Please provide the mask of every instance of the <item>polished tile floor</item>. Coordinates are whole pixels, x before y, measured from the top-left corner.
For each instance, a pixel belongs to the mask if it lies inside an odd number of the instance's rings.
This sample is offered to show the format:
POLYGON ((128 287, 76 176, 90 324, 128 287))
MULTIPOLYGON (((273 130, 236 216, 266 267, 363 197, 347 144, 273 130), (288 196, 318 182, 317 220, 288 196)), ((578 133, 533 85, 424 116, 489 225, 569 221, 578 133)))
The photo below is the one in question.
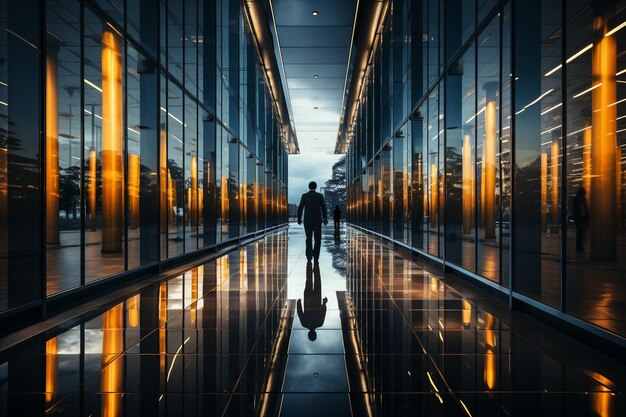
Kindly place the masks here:
POLYGON ((428 265, 412 262, 377 239, 348 228, 335 237, 330 227, 325 229, 319 265, 306 264, 303 228, 294 225, 287 231, 277 233, 165 281, 150 283, 117 299, 107 299, 103 307, 82 312, 79 319, 67 321, 0 354, 0 416, 236 416, 602 416, 626 416, 624 396, 626 369, 622 363, 520 313, 510 313, 505 305, 452 276, 445 275, 428 265))

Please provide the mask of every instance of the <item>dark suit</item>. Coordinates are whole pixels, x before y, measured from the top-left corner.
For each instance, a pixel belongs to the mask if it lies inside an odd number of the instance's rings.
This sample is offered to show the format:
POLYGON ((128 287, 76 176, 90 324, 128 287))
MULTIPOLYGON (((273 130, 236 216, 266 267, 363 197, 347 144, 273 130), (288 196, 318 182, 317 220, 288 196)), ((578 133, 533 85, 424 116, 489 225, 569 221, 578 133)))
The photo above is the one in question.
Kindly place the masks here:
POLYGON ((313 269, 310 264, 308 264, 306 271, 306 281, 303 299, 297 299, 297 314, 303 327, 307 328, 312 331, 322 326, 325 320, 327 298, 322 299, 321 280, 319 265, 316 264, 313 269))
POLYGON ((321 230, 322 222, 327 223, 327 210, 323 195, 311 189, 309 192, 302 195, 298 210, 298 223, 302 223, 302 215, 304 210, 304 223, 306 238, 306 254, 308 261, 313 257, 319 259, 321 244, 321 230), (314 237, 316 243, 312 251, 312 239, 314 237))

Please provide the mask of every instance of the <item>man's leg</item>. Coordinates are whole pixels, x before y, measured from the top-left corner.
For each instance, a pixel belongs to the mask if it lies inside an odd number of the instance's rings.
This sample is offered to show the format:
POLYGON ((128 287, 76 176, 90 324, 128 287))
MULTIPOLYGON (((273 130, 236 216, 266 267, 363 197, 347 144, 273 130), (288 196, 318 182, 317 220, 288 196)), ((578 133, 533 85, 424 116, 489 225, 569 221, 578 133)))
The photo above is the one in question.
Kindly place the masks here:
POLYGON ((315 239, 313 255, 316 261, 319 259, 321 244, 321 238, 322 224, 317 222, 314 226, 314 239, 315 239))
POLYGON ((305 236, 306 248, 305 253, 307 258, 310 262, 312 255, 312 247, 313 227, 310 225, 306 225, 306 223, 304 227, 305 231, 305 236))

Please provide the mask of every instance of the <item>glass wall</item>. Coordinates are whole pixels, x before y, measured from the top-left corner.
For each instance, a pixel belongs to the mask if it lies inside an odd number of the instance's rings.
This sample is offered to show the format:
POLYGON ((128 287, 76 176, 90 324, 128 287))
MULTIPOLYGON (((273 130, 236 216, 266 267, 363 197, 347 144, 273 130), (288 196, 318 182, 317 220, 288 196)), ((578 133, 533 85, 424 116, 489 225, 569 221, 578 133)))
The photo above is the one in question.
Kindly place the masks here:
POLYGON ((626 114, 621 115, 626 97, 626 57, 619 47, 626 47, 626 3, 619 1, 606 2, 553 0, 532 2, 429 0, 394 0, 383 19, 374 60, 364 76, 365 83, 347 151, 348 221, 389 237, 516 298, 571 321, 579 319, 592 325, 588 328, 605 337, 626 337, 624 302, 626 298, 624 229, 626 221, 624 150, 626 143, 626 114))
POLYGON ((173 0, 156 2, 145 0, 92 1, 88 0, 28 0, 20 2, 0 1, 0 209, 0 312, 38 302, 90 283, 208 247, 286 221, 286 147, 280 137, 275 106, 270 95, 239 0, 173 0))

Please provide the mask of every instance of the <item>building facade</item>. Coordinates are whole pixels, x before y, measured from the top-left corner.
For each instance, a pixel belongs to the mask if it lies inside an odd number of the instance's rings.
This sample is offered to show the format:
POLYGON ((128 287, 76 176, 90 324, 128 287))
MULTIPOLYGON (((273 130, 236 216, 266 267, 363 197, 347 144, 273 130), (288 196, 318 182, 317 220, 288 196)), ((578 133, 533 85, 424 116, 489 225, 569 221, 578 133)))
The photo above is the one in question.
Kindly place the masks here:
POLYGON ((395 0, 381 3, 372 49, 355 106, 354 116, 344 114, 345 136, 338 143, 339 150, 347 153, 348 219, 352 223, 386 237, 456 271, 500 291, 514 304, 531 306, 622 346, 626 345, 626 266, 625 215, 626 79, 626 3, 622 1, 556 0, 395 0))
POLYGON ((287 155, 290 147, 275 96, 261 63, 260 54, 244 4, 237 0, 48 0, 4 1, 0 1, 0 242, 0 316, 76 292, 104 278, 118 277, 287 222, 287 155))

